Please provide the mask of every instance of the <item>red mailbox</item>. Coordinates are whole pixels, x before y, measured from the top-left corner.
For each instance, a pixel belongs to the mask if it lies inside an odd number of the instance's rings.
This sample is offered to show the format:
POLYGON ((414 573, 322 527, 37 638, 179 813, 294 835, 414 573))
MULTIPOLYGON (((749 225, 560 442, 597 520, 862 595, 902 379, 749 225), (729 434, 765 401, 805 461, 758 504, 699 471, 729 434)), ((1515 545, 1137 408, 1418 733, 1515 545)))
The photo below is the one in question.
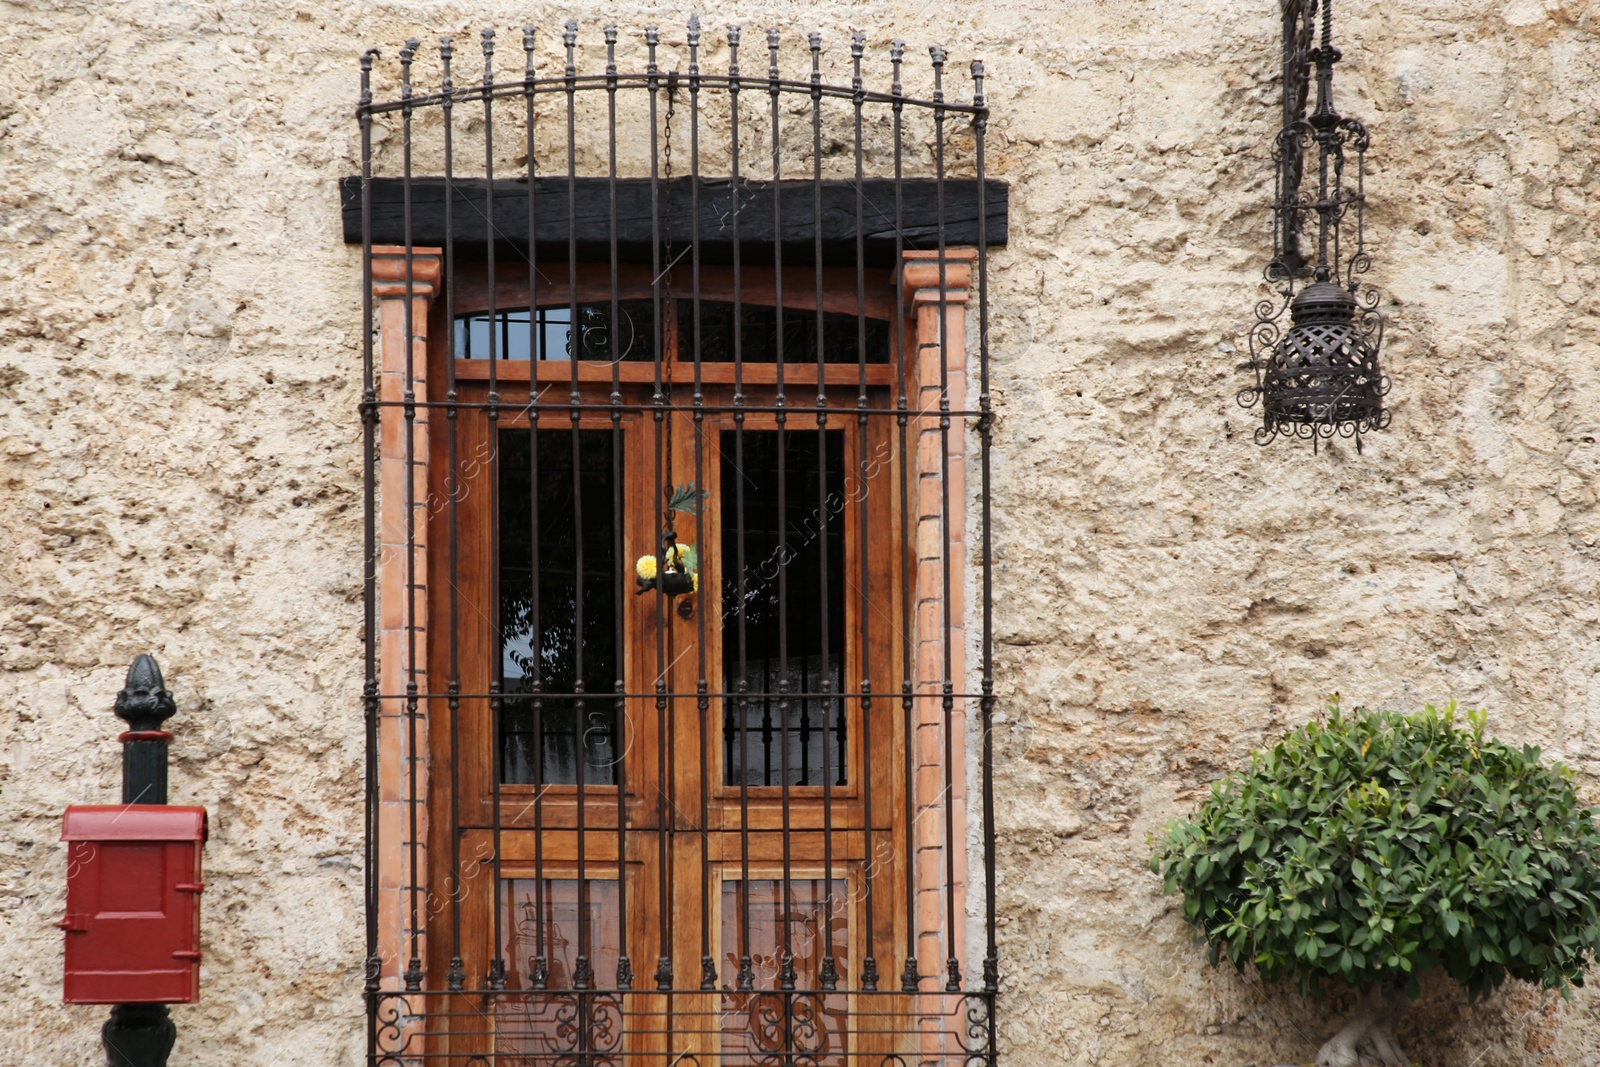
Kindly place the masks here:
POLYGON ((205 808, 159 805, 71 806, 64 816, 62 839, 69 843, 66 917, 57 924, 66 932, 64 998, 67 1003, 183 1003, 198 999, 201 872, 201 849, 208 833, 205 808))

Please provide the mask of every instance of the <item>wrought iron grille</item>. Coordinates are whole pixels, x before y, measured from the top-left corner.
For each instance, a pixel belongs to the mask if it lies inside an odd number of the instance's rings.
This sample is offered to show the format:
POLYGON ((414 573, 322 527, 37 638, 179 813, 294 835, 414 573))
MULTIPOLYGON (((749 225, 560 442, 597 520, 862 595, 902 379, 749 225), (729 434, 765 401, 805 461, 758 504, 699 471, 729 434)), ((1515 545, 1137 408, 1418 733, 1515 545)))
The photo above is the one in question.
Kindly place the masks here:
POLYGON ((682 35, 521 31, 518 61, 497 68, 495 31, 483 30, 467 78, 450 39, 361 58, 361 175, 343 183, 347 239, 362 244, 364 305, 366 856, 368 1063, 390 1065, 993 1063, 999 970, 995 921, 987 247, 1005 242, 1005 186, 985 178, 983 65, 952 90, 941 48, 913 67, 900 41, 872 56, 859 33, 836 65, 810 33, 801 76, 782 72, 801 42, 769 30, 754 70, 736 25, 712 42, 692 19, 682 35), (887 91, 866 88, 867 72, 888 74, 887 91))

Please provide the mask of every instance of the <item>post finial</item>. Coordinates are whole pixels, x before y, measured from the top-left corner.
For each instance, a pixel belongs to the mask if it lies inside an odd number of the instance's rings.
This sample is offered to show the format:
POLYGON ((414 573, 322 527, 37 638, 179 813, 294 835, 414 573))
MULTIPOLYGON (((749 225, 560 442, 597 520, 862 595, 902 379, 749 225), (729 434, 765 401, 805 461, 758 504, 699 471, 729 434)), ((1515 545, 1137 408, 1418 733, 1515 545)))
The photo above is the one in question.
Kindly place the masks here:
POLYGON ((150 654, 141 654, 134 659, 127 672, 124 687, 117 695, 114 707, 116 715, 126 721, 133 730, 160 730, 162 723, 176 713, 176 706, 171 693, 165 689, 162 674, 156 660, 150 654))

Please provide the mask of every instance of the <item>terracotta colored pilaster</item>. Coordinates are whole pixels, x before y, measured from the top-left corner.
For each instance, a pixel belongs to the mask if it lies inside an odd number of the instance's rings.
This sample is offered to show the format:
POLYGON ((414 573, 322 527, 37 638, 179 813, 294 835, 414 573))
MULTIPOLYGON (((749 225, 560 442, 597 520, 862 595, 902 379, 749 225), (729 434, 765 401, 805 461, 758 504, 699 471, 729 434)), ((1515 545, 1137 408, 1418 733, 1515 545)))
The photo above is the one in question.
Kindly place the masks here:
POLYGON ((956 998, 943 994, 949 957, 965 954, 966 857, 965 702, 956 695, 947 714, 944 694, 963 692, 966 649, 963 594, 966 563, 965 538, 964 419, 948 413, 964 408, 966 307, 976 253, 973 249, 946 249, 942 264, 937 251, 905 252, 899 279, 912 320, 911 382, 907 383, 915 413, 913 506, 911 542, 914 547, 913 602, 914 691, 917 695, 913 736, 914 878, 918 963, 925 993, 918 1008, 924 1055, 946 1055, 956 998), (947 744, 952 757, 947 771, 945 755, 947 744), (953 860, 954 880, 946 877, 953 860))
POLYGON ((378 312, 379 402, 379 600, 380 622, 379 687, 381 693, 379 730, 379 945, 384 989, 401 989, 410 958, 428 959, 422 930, 412 931, 413 893, 420 927, 427 916, 427 703, 419 694, 427 694, 427 509, 430 418, 426 359, 429 313, 440 277, 441 253, 437 248, 412 248, 408 284, 406 252, 402 247, 379 246, 372 249, 373 283, 378 312))

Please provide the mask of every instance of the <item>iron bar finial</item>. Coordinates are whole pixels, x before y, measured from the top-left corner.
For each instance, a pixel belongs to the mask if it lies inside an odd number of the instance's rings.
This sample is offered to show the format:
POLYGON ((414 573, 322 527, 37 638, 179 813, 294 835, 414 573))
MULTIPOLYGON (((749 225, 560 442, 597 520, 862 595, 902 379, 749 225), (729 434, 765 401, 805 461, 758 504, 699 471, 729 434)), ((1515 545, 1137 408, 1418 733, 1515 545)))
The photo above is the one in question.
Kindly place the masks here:
POLYGON ((812 99, 820 99, 822 81, 820 68, 821 34, 817 31, 809 31, 807 35, 808 46, 812 57, 812 64, 810 80, 812 87, 812 99))
POLYGON ((615 52, 618 35, 618 27, 614 24, 609 24, 602 28, 607 51, 606 74, 609 84, 614 85, 617 77, 617 69, 615 52))
POLYGON ((161 671, 153 656, 142 654, 134 659, 126 674, 124 687, 117 695, 114 706, 115 714, 127 722, 133 731, 160 730, 162 723, 177 712, 171 692, 165 689, 161 671))
POLYGON ((375 59, 381 54, 377 48, 369 48, 363 52, 360 58, 360 92, 358 104, 358 115, 363 115, 372 104, 371 73, 375 59))
POLYGON ((113 710, 130 727, 119 738, 123 745, 123 802, 128 803, 167 803, 167 747, 173 736, 164 730, 163 723, 177 712, 171 692, 165 689, 160 669, 152 655, 142 654, 134 659, 126 675, 124 687, 117 695, 113 710))
POLYGON ((575 50, 578 28, 578 23, 576 19, 568 19, 564 26, 563 39, 566 55, 566 61, 564 69, 564 75, 569 82, 576 76, 575 57, 575 50))
POLYGON ((769 27, 766 34, 769 56, 769 66, 768 73, 769 81, 775 86, 780 78, 778 59, 778 54, 780 42, 780 31, 775 27, 769 27))
POLYGON ((920 984, 920 978, 915 957, 908 954, 905 959, 901 977, 901 986, 902 992, 916 992, 920 984))
POLYGON ((731 90, 737 93, 740 70, 738 63, 738 51, 741 35, 741 27, 737 24, 728 24, 727 29, 727 37, 730 51, 729 68, 729 77, 732 81, 731 90))
POLYGON ((454 89, 451 68, 451 64, 453 57, 453 38, 449 36, 440 36, 439 51, 442 70, 442 78, 441 87, 443 98, 442 103, 445 108, 451 107, 451 97, 454 89))
POLYGON ((536 38, 535 26, 525 26, 522 31, 523 49, 525 56, 525 81, 531 89, 535 74, 535 62, 534 58, 536 38))
POLYGON ((493 61, 496 31, 492 28, 485 27, 480 33, 484 60, 483 87, 486 95, 493 88, 493 61))
POLYGON ((401 98, 405 103, 405 111, 409 113, 411 100, 413 93, 411 78, 411 67, 415 54, 421 43, 420 39, 408 38, 399 54, 402 70, 401 98))

